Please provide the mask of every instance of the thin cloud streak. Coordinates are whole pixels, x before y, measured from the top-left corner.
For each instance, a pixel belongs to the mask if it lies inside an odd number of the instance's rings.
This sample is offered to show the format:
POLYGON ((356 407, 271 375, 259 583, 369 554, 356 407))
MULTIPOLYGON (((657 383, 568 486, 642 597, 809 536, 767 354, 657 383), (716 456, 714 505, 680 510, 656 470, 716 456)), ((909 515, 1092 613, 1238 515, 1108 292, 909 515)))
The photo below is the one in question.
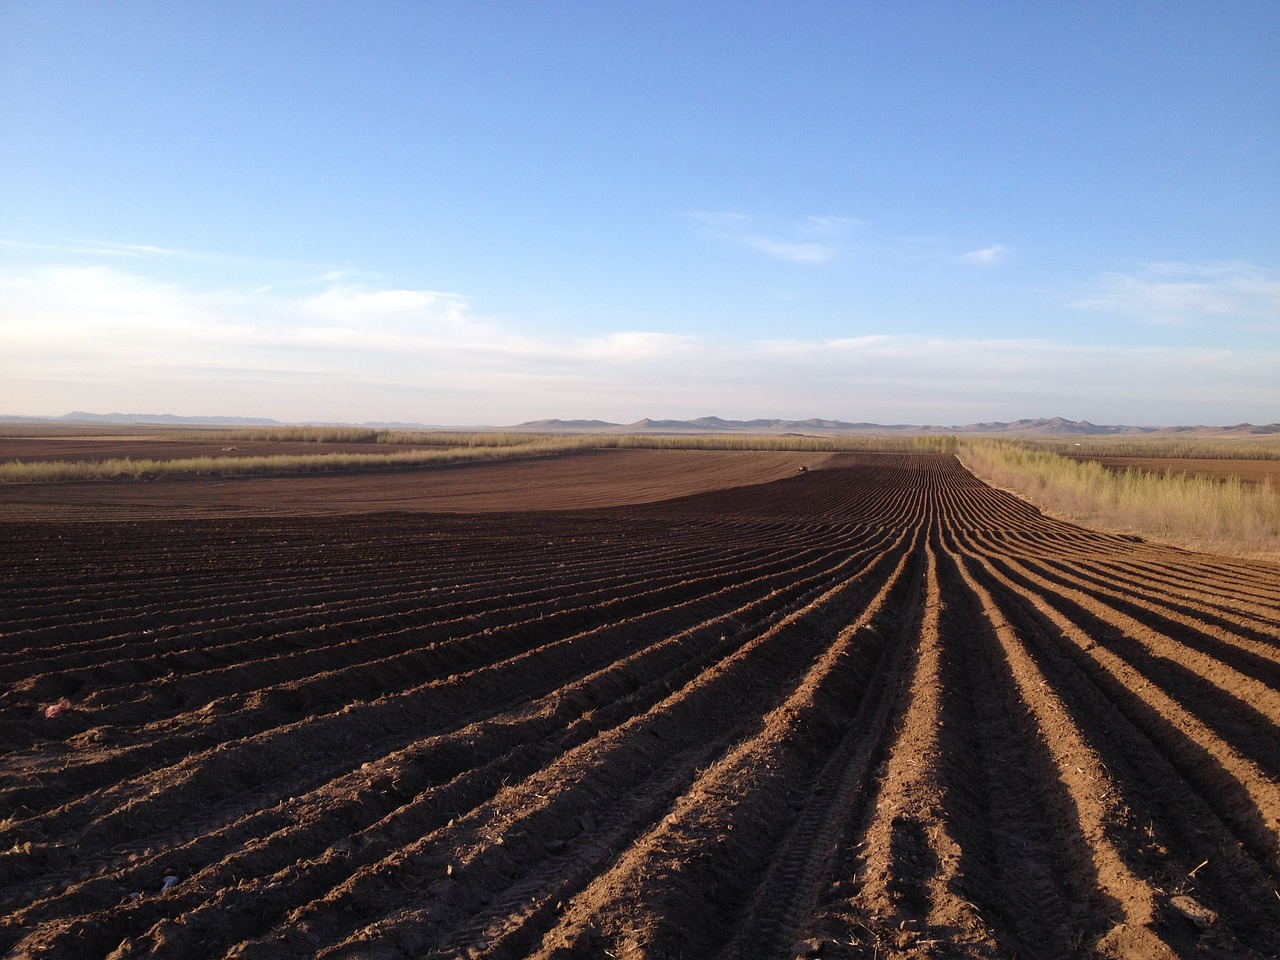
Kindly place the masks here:
POLYGON ((628 423, 643 416, 685 417, 714 412, 736 417, 770 416, 945 424, 1045 415, 1129 423, 1230 422, 1267 417, 1280 409, 1280 352, 1082 345, 1039 339, 936 338, 883 334, 816 340, 727 340, 657 331, 616 331, 596 336, 540 338, 482 315, 465 296, 428 290, 368 289, 336 282, 288 296, 275 291, 209 294, 148 280, 106 266, 90 266, 0 274, 0 306, 7 348, 0 362, 0 412, 48 416, 77 409, 278 417, 283 420, 404 421, 507 424, 549 416, 588 416, 628 423))
POLYGON ((181 250, 151 245, 133 244, 104 241, 86 241, 75 244, 46 244, 0 238, 0 246, 12 249, 120 258, 162 257, 201 261, 214 259, 203 255, 181 250))
POLYGON ((990 267, 1007 262, 1014 253, 1008 245, 997 243, 965 252, 949 237, 931 234, 894 237, 880 234, 863 219, 834 215, 816 215, 762 224, 759 218, 740 212, 697 211, 686 216, 700 226, 704 236, 717 242, 762 253, 776 260, 799 264, 851 264, 869 260, 954 262, 981 267, 990 267))
POLYGON ((762 230, 757 226, 754 218, 742 213, 695 212, 689 216, 703 226, 709 236, 719 241, 750 249, 781 261, 802 264, 820 264, 836 260, 842 252, 838 240, 845 232, 860 224, 856 219, 831 215, 805 217, 794 223, 781 225, 771 230, 762 230))
POLYGON ((1102 277, 1098 290, 1072 303, 1079 309, 1120 314, 1149 324, 1174 326, 1228 323, 1240 329, 1280 332, 1280 276, 1261 267, 1242 263, 1189 264, 1185 263, 1150 263, 1133 272, 1111 272, 1102 277))
POLYGON ((742 243, 751 248, 767 254, 777 259, 799 263, 823 263, 833 259, 839 251, 833 246, 810 242, 789 242, 757 234, 748 234, 742 238, 742 243))
POLYGON ((959 259, 966 263, 988 266, 1003 262, 1010 252, 1006 246, 996 244, 991 246, 961 255, 959 259))

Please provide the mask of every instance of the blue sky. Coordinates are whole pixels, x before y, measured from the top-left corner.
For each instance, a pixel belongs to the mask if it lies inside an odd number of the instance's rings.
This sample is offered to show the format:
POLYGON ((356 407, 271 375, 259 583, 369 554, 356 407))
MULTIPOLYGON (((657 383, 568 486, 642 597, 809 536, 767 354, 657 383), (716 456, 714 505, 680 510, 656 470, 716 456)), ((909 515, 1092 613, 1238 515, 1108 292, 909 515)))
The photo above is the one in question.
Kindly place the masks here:
POLYGON ((0 413, 54 415, 77 410, 275 417, 279 420, 506 425, 535 418, 784 417, 947 424, 1041 416, 1146 424, 1280 421, 1280 11, 1276 3, 514 3, 112 3, 0 0, 0 413))

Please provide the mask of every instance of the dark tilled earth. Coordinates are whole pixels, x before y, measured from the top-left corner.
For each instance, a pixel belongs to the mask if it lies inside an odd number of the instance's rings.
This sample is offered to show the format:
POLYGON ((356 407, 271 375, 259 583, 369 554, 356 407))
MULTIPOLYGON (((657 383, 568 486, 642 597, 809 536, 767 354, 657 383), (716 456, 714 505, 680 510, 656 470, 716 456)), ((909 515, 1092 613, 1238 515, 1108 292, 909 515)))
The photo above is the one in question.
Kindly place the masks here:
MULTIPOLYGON (((0 954, 15 957, 403 958, 408 957, 1270 957, 1280 955, 1280 567, 1132 542, 1048 519, 939 456, 848 455, 804 473, 762 461, 665 461, 645 461, 644 502, 606 506, 602 489, 625 490, 624 459, 580 459, 577 501, 565 474, 527 462, 503 494, 484 500, 497 474, 459 472, 487 512, 325 512, 326 500, 295 499, 289 516, 210 509, 200 516, 142 501, 99 509, 85 484, 60 485, 62 513, 9 495, 0 511, 0 954)), ((196 506, 209 486, 193 481, 177 499, 196 506)))

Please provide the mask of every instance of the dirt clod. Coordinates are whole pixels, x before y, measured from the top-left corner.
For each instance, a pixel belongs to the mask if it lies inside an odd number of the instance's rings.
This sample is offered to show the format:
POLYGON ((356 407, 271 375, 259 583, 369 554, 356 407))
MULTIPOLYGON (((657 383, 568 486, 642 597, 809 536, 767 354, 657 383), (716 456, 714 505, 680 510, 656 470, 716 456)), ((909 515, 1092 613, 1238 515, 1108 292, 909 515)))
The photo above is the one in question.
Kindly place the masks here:
POLYGON ((1180 895, 1171 898, 1169 902, 1175 911, 1199 930, 1203 931, 1208 929, 1217 922, 1218 917, 1217 913, 1204 906, 1190 896, 1180 895))

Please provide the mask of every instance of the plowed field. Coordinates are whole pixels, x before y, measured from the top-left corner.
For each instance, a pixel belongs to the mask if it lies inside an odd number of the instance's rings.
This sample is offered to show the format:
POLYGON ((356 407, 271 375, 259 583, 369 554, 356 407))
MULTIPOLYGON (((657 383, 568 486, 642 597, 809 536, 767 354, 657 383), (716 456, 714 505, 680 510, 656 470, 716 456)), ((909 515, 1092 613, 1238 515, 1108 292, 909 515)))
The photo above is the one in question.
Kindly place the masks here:
POLYGON ((0 516, 47 520, 112 519, 146 517, 188 518, 224 516, 311 516, 389 511, 436 512, 517 511, 609 506, 653 501, 790 477, 801 463, 819 467, 838 455, 785 453, 772 451, 627 450, 591 450, 545 458, 394 471, 354 471, 320 475, 251 476, 177 480, 0 484, 0 516))
POLYGON ((1267 484, 1280 485, 1280 460, 1266 459, 1209 459, 1187 458, 1121 457, 1090 457, 1081 458, 1095 461, 1111 470, 1122 472, 1129 469, 1157 473, 1171 472, 1223 480, 1234 477, 1249 486, 1267 484))
POLYGON ((950 457, 863 455, 784 479, 644 505, 557 512, 6 522, 0 525, 0 953, 18 957, 302 958, 509 957, 631 958, 1280 956, 1280 568, 1142 544, 1054 521, 974 479, 950 457))

